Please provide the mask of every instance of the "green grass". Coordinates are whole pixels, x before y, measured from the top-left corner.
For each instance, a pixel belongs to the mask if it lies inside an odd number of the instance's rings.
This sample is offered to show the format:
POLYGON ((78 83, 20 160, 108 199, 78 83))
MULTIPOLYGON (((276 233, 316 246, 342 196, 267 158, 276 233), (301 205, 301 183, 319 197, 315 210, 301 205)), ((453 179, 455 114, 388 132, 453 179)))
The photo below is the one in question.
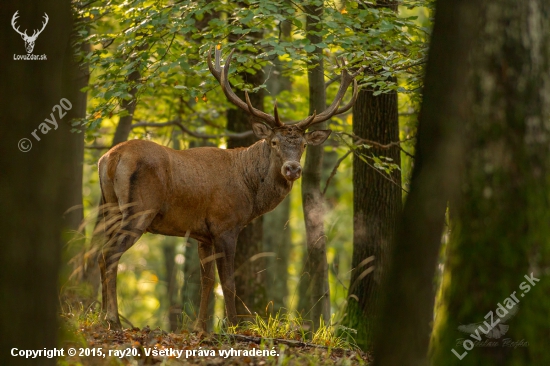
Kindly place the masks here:
POLYGON ((280 311, 273 316, 269 314, 266 320, 257 314, 254 320, 245 322, 238 327, 229 327, 226 333, 233 334, 253 335, 264 338, 273 338, 300 341, 306 343, 310 343, 330 348, 358 349, 352 334, 356 333, 356 330, 333 324, 334 315, 329 324, 326 324, 321 317, 319 328, 312 332, 305 330, 304 324, 305 322, 299 313, 283 312, 280 311))

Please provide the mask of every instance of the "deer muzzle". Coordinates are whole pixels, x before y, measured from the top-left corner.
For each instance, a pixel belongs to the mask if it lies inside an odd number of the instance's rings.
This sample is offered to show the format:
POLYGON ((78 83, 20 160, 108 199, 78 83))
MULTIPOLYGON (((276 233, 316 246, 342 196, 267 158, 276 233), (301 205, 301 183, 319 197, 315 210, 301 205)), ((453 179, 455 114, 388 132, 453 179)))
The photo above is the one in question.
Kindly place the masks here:
POLYGON ((283 164, 283 165, 281 169, 281 172, 284 177, 289 181, 294 181, 300 178, 302 172, 302 168, 299 162, 295 161, 288 161, 283 164))

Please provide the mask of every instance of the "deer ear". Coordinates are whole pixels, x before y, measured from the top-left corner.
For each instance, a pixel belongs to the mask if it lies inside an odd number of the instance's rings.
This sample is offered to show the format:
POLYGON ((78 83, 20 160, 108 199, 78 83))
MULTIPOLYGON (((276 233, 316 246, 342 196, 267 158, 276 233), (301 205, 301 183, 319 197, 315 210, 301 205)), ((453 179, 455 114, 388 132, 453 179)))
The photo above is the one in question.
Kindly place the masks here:
POLYGON ((270 137, 273 133, 271 129, 262 123, 254 123, 252 126, 253 131, 256 136, 260 139, 266 139, 270 137))
POLYGON ((316 146, 322 144, 330 135, 332 131, 330 130, 317 130, 306 133, 304 136, 305 137, 308 144, 311 145, 316 146))

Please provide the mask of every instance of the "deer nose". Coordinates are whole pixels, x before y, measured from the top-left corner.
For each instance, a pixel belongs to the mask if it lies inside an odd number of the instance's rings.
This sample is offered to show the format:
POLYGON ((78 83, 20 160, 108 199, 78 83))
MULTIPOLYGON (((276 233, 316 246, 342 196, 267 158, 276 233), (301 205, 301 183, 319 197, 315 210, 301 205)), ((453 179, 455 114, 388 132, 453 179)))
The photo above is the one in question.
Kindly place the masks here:
POLYGON ((293 181, 301 177, 302 168, 299 162, 293 161, 288 161, 283 164, 282 169, 282 173, 285 178, 290 181, 293 181))

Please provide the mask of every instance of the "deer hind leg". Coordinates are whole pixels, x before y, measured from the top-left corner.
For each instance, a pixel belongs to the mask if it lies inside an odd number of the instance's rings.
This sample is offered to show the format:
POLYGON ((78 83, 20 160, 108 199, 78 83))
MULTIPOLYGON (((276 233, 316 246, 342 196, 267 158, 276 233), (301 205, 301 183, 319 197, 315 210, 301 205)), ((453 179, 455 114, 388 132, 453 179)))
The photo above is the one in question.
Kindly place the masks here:
POLYGON ((104 246, 99 258, 99 265, 101 274, 102 290, 102 303, 105 314, 105 318, 110 324, 112 329, 121 329, 121 325, 118 312, 116 284, 118 265, 120 259, 124 252, 128 250, 141 236, 150 224, 157 212, 152 210, 145 210, 142 205, 136 205, 128 204, 127 207, 122 209, 122 220, 120 228, 104 246))
POLYGON ((83 282, 91 287, 91 298, 95 300, 97 295, 100 284, 100 270, 98 265, 103 245, 109 241, 121 220, 121 215, 117 204, 106 204, 104 198, 102 197, 97 216, 91 241, 91 245, 88 251, 85 255, 85 266, 83 272, 83 282))
POLYGON ((234 268, 234 262, 236 247, 237 233, 227 233, 217 238, 214 242, 215 252, 223 254, 216 259, 216 261, 219 275, 223 291, 227 317, 229 321, 230 325, 237 325, 237 317, 235 303, 235 291, 234 268))
POLYGON ((198 249, 200 264, 201 295, 198 320, 196 326, 197 330, 207 331, 207 327, 206 324, 208 316, 208 308, 210 296, 214 285, 215 279, 214 265, 215 265, 214 247, 210 244, 199 242, 198 245, 198 249))

